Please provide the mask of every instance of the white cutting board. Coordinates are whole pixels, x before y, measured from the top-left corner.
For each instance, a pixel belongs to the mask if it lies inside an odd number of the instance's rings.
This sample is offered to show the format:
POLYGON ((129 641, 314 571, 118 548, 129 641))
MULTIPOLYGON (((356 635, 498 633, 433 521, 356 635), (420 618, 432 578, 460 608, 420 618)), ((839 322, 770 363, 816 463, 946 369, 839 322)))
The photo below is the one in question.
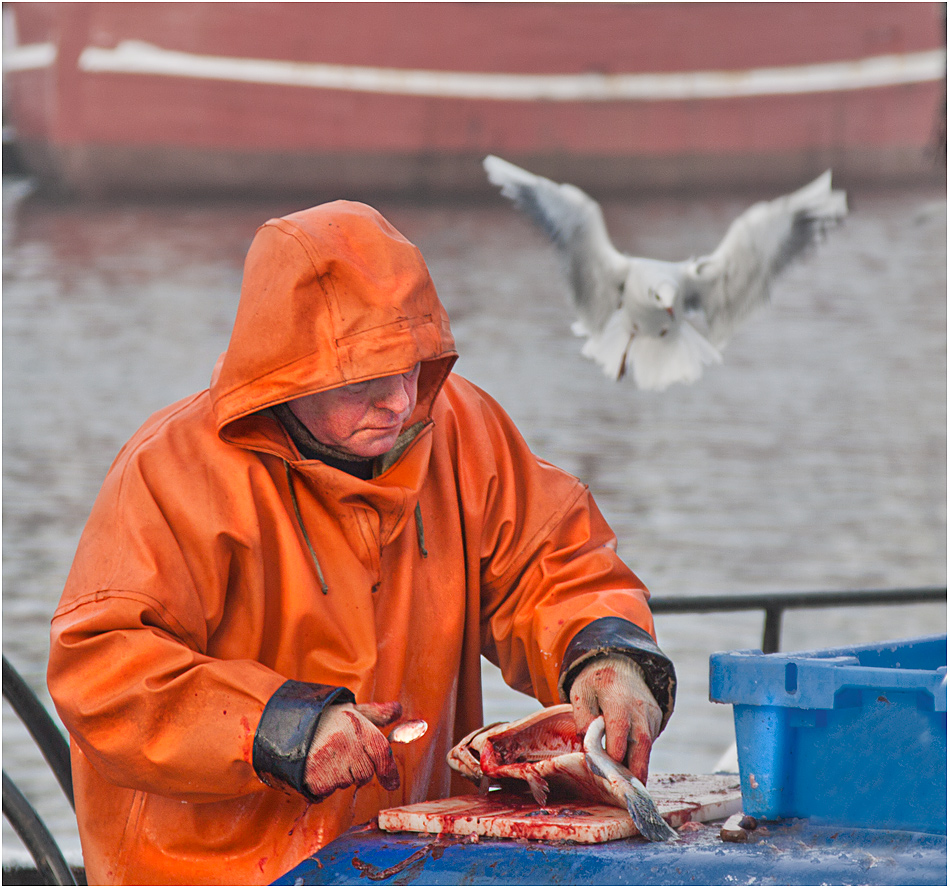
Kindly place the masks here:
MULTIPOLYGON (((419 803, 381 811, 378 817, 380 829, 391 832, 401 831, 468 836, 473 834, 485 837, 564 841, 589 844, 624 838, 639 834, 626 810, 599 804, 590 804, 580 801, 556 802, 540 807, 529 797, 493 791, 485 795, 472 795, 419 803)), ((738 776, 708 775, 657 774, 651 776, 648 788, 661 814, 674 829, 689 821, 702 822, 723 819, 741 811, 741 794, 738 776)))

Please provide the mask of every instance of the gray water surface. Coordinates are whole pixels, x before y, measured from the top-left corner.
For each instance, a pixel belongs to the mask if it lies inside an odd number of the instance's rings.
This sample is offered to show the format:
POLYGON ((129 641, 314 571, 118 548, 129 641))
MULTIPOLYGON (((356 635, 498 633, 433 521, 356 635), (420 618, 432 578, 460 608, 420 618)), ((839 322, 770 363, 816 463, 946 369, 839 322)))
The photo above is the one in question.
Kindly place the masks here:
MULTIPOLYGON (((504 201, 458 208, 380 204, 381 212, 422 249, 451 318, 461 357, 455 369, 492 393, 513 417, 536 452, 587 482, 620 541, 619 551, 657 596, 801 590, 908 587, 946 584, 947 277, 945 192, 919 189, 850 193, 851 217, 810 260, 791 269, 776 286, 772 305, 752 318, 700 382, 654 394, 610 381, 580 355, 561 273, 550 246, 504 201)), ((152 411, 206 386, 216 357, 226 346, 238 299, 244 255, 258 223, 300 206, 268 204, 68 206, 29 200, 3 216, 3 651, 49 705, 45 684, 49 618, 59 597, 79 536, 106 470, 122 444, 152 411)), ((676 662, 681 686, 676 714, 653 751, 654 771, 709 772, 733 740, 731 708, 708 703, 708 656, 713 651, 760 646, 761 615, 659 616, 659 643, 676 662)), ((606 201, 605 214, 618 248, 674 260, 712 249, 748 197, 606 201)), ((947 610, 943 604, 791 613, 785 620, 783 649, 796 650, 945 632, 947 610)), ((3 703, 3 767, 32 799, 64 847, 75 857, 78 846, 72 815, 31 741, 3 703)), ((486 663, 486 721, 514 718, 537 709, 536 701, 506 689, 486 663)), ((4 821, 4 860, 25 856, 20 843, 4 821)), ((14 183, 3 181, 6 201, 14 183)))

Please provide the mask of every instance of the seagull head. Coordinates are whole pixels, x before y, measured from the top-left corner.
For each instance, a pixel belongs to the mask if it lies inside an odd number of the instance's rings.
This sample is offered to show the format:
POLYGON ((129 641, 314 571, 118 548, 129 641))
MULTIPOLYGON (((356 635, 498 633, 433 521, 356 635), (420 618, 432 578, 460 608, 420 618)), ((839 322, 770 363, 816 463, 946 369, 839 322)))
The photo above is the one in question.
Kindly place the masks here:
POLYGON ((678 263, 640 258, 630 258, 622 298, 627 313, 641 334, 648 336, 665 336, 679 325, 682 305, 679 282, 680 278, 678 263))
POLYGON ((649 288, 648 295, 651 302, 655 307, 663 310, 673 317, 674 315, 674 307, 678 290, 675 283, 669 280, 662 280, 649 288))

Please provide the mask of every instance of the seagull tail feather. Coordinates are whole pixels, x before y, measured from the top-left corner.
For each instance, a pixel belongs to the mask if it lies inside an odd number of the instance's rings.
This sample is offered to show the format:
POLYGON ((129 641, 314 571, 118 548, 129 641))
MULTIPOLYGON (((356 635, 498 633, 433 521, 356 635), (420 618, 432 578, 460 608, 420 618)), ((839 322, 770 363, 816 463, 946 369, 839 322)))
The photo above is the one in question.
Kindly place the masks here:
MULTIPOLYGON (((632 341, 632 337, 625 313, 621 308, 613 312, 602 329, 598 332, 590 335, 582 347, 581 354, 598 364, 609 379, 618 380, 624 375, 627 353, 632 341)), ((585 335, 588 327, 578 320, 572 328, 577 335, 585 335)))
POLYGON ((691 383, 701 378, 705 365, 721 363, 722 357, 719 351, 688 322, 684 321, 664 338, 640 336, 633 338, 630 351, 636 384, 640 389, 660 391, 675 383, 691 383))

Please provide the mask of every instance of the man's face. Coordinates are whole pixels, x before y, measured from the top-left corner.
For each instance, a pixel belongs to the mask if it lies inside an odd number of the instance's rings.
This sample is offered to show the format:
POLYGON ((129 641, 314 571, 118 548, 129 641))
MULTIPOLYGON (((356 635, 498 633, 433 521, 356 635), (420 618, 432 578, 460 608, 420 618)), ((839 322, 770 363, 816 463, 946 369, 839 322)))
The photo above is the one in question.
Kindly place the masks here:
POLYGON ((327 446, 357 457, 369 458, 382 455, 392 448, 403 426, 415 409, 420 366, 418 363, 410 372, 352 384, 289 401, 290 409, 318 441, 327 446))

